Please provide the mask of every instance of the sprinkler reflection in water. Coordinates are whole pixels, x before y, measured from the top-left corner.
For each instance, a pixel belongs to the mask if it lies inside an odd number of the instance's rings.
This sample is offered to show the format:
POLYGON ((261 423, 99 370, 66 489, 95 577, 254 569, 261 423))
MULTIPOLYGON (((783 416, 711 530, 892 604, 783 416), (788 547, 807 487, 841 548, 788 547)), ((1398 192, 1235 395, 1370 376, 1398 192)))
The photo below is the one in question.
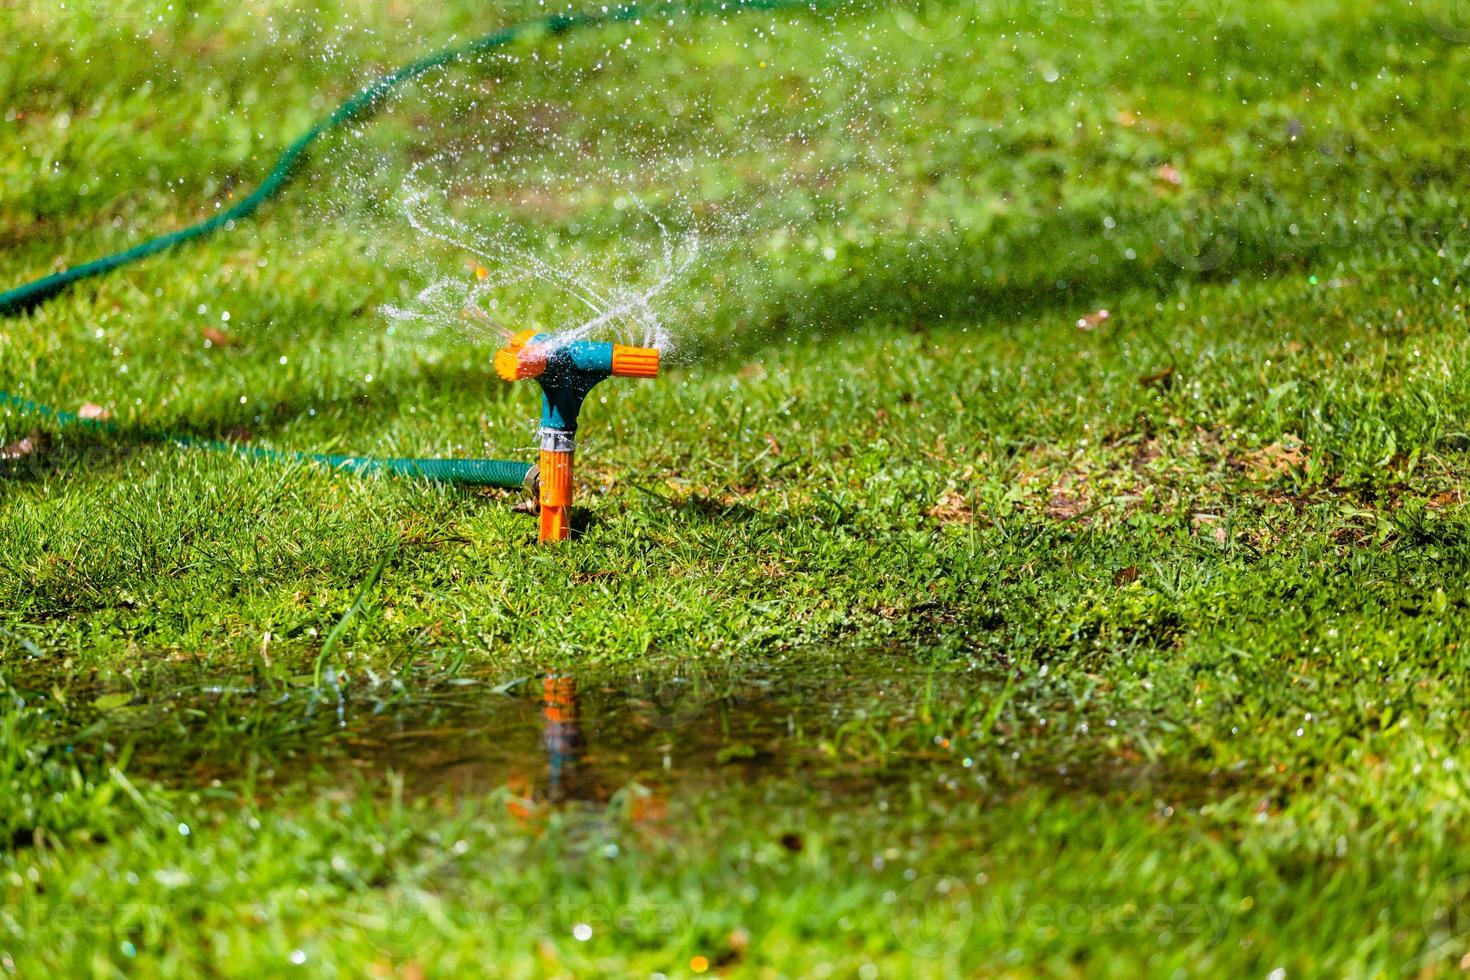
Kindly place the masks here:
POLYGON ((184 688, 177 663, 130 679, 123 688, 61 679, 42 664, 11 665, 2 687, 39 717, 72 756, 115 767, 126 751, 129 775, 179 786, 210 784, 268 795, 355 786, 352 792, 469 799, 508 789, 512 811, 528 818, 565 810, 578 819, 614 806, 631 821, 653 820, 675 808, 736 791, 798 792, 808 806, 876 805, 913 779, 945 792, 1004 793, 1016 786, 1045 784, 1061 791, 1100 794, 1158 793, 1175 807, 1232 791, 1241 774, 1142 760, 1130 745, 1149 740, 1153 717, 1086 714, 1043 682, 1019 692, 1001 677, 957 660, 920 666, 881 651, 804 651, 758 665, 642 664, 633 670, 606 667, 506 680, 470 677, 382 684, 338 677, 331 688, 261 687, 258 679, 203 676, 184 688))
MULTIPOLYGON (((540 698, 542 763, 539 775, 525 768, 513 769, 504 782, 512 794, 507 803, 508 812, 521 820, 532 821, 546 808, 567 804, 606 804, 618 777, 600 773, 592 765, 594 754, 583 727, 577 678, 568 675, 548 674, 542 680, 542 693, 540 698)), ((628 817, 635 825, 667 817, 668 796, 647 787, 636 786, 628 798, 628 817)))
POLYGON ((577 783, 579 758, 585 745, 579 717, 576 680, 572 677, 549 675, 544 680, 543 711, 544 728, 543 741, 548 757, 549 771, 547 794, 551 801, 558 802, 568 799, 588 799, 580 790, 577 783))

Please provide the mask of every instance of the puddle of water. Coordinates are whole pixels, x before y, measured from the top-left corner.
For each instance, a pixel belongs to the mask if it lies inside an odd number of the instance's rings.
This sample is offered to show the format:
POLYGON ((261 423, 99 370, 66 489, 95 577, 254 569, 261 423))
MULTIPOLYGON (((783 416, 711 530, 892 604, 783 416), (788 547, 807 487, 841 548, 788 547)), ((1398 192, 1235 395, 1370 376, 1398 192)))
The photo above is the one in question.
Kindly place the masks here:
POLYGON ((249 682, 217 681, 164 691, 143 683, 128 690, 77 684, 68 690, 37 676, 8 680, 11 704, 47 714, 54 737, 78 752, 130 753, 129 770, 173 785, 204 788, 254 782, 276 787, 389 786, 388 773, 396 774, 406 794, 487 792, 504 787, 531 803, 602 805, 633 784, 664 800, 737 785, 836 799, 868 799, 875 789, 917 778, 945 791, 994 794, 1016 785, 1040 782, 1070 792, 1138 794, 1157 790, 1176 803, 1219 795, 1231 781, 1221 774, 1167 771, 1128 748, 1115 719, 1077 720, 1063 702, 1042 710, 1034 687, 1019 697, 1011 681, 962 661, 919 663, 912 655, 870 651, 837 655, 804 652, 762 665, 653 665, 634 671, 593 670, 497 679, 454 678, 421 685, 347 683, 333 689, 261 688, 249 682))

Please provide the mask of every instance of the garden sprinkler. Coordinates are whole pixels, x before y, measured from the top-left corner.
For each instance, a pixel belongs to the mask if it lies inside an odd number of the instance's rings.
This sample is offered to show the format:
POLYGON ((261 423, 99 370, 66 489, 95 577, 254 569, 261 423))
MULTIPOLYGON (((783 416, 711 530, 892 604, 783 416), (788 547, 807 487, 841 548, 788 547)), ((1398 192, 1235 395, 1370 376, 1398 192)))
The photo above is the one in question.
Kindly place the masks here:
POLYGON ((509 381, 536 377, 543 390, 543 406, 540 429, 539 490, 541 542, 565 540, 569 536, 572 498, 573 458, 578 417, 586 396, 597 383, 610 376, 645 378, 657 377, 661 353, 655 349, 576 339, 571 340, 527 330, 511 336, 508 346, 497 352, 494 359, 497 374, 509 381))

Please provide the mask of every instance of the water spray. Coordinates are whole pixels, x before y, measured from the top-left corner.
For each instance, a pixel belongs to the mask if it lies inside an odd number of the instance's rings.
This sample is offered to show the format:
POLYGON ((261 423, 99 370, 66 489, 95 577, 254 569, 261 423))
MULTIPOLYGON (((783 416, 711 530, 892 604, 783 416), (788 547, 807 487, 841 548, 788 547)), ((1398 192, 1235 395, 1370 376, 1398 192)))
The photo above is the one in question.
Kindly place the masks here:
POLYGON ((304 169, 301 165, 309 148, 324 136, 347 125, 363 121, 381 108, 391 93, 404 84, 453 64, 469 62, 497 49, 542 36, 555 36, 615 23, 672 23, 675 17, 725 16, 750 11, 816 10, 839 5, 842 0, 684 0, 680 2, 654 2, 648 5, 625 4, 583 12, 552 14, 505 27, 464 44, 425 56, 371 82, 302 134, 282 152, 262 182, 240 201, 200 222, 0 292, 0 317, 17 315, 36 308, 76 284, 221 230, 230 230, 278 194, 304 169))
MULTIPOLYGON (((19 315, 36 308, 73 285, 210 234, 231 228, 281 191, 297 172, 308 148, 325 134, 366 118, 382 106, 393 89, 431 72, 538 35, 556 35, 616 22, 647 23, 671 22, 674 16, 728 15, 745 11, 814 10, 841 5, 831 0, 689 0, 645 6, 624 5, 581 13, 556 14, 514 25, 408 64, 361 89, 287 147, 258 187, 236 204, 199 223, 145 241, 131 247, 0 292, 0 317, 19 315)), ((610 376, 651 378, 659 374, 659 350, 529 332, 509 336, 509 345, 495 355, 496 370, 509 381, 536 377, 543 390, 539 469, 540 541, 564 541, 570 534, 573 462, 578 416, 585 397, 598 382, 610 376)), ((377 458, 282 451, 186 435, 143 430, 133 433, 149 440, 277 462, 310 463, 357 473, 383 473, 471 486, 537 488, 538 469, 522 462, 484 459, 377 458)), ((49 419, 58 424, 116 432, 116 425, 43 406, 19 395, 0 391, 0 404, 49 419)))

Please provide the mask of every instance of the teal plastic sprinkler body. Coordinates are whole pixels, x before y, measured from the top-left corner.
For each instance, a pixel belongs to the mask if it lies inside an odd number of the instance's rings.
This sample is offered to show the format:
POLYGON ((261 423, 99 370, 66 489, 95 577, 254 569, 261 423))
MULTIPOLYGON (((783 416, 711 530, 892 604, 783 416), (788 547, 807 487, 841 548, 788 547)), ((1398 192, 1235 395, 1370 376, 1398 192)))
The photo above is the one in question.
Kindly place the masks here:
POLYGON ((562 340, 553 335, 525 331, 512 337, 510 344, 495 354, 495 368, 502 378, 511 381, 535 377, 542 387, 543 401, 540 434, 540 541, 562 541, 569 536, 575 435, 582 403, 595 385, 609 376, 652 378, 658 374, 660 359, 659 350, 584 340, 562 340))

